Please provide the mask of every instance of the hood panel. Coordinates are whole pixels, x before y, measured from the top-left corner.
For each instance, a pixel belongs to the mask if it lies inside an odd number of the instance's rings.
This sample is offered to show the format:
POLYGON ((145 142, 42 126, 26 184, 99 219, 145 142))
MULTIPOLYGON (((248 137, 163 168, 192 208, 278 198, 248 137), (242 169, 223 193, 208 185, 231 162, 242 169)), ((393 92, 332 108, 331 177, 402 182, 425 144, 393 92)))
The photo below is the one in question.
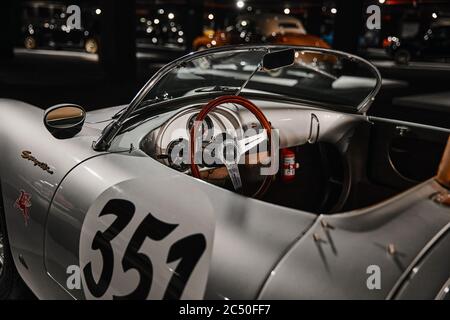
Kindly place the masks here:
POLYGON ((92 111, 87 112, 85 124, 93 124, 102 123, 106 121, 111 121, 111 118, 118 112, 122 109, 126 107, 126 105, 120 105, 118 106, 108 107, 92 111))

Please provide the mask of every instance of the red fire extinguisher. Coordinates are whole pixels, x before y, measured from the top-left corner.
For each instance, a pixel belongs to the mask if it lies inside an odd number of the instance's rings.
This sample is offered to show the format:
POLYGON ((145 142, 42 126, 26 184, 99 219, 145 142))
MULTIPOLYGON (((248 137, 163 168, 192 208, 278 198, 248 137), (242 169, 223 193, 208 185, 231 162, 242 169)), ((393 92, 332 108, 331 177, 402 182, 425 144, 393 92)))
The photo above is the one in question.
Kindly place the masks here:
POLYGON ((283 168, 282 175, 282 181, 286 183, 291 182, 295 179, 295 171, 299 166, 299 165, 295 160, 295 152, 288 148, 286 148, 281 150, 281 155, 283 168))

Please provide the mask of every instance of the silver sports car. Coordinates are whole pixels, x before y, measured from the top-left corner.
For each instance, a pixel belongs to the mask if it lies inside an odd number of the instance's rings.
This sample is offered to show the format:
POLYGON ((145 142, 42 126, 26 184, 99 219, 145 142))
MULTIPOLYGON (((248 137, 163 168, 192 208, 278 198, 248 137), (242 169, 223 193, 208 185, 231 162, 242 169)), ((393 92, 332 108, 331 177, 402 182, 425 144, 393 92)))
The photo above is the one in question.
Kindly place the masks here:
POLYGON ((367 112, 382 85, 380 74, 372 64, 356 56, 332 50, 302 47, 256 46, 239 46, 218 48, 187 55, 169 64, 156 73, 129 104, 85 113, 83 107, 66 103, 45 110, 19 101, 0 100, 0 194, 0 298, 21 297, 27 287, 40 299, 449 299, 450 277, 450 143, 445 150, 450 129, 369 116, 367 112))

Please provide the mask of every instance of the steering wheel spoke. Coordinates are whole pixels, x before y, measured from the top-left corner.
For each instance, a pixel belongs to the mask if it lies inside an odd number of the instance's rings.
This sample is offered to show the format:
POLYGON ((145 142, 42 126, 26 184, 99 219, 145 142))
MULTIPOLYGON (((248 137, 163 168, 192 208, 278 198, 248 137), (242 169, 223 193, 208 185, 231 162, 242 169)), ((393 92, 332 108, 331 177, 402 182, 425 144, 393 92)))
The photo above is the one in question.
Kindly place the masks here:
POLYGON ((264 131, 258 134, 250 136, 251 137, 246 137, 238 141, 237 143, 239 155, 243 155, 248 151, 252 149, 257 146, 263 142, 267 140, 267 133, 264 129, 264 131))
POLYGON ((235 190, 236 191, 240 193, 242 190, 242 182, 239 170, 238 164, 235 162, 225 162, 225 165, 235 190))

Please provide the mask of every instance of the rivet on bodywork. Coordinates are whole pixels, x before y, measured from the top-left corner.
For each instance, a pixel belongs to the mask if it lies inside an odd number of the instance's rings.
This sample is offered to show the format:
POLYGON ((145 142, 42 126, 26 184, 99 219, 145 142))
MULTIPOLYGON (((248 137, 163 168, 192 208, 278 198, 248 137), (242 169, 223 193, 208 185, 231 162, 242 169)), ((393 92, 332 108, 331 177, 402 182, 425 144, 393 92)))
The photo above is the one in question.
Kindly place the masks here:
POLYGON ((322 220, 320 221, 322 228, 327 229, 334 229, 334 227, 324 220, 322 220))
POLYGON ((396 254, 396 250, 395 245, 391 243, 391 245, 390 243, 387 247, 387 250, 390 255, 394 255, 396 254))
POLYGON ((313 236, 314 241, 316 241, 316 242, 321 240, 320 235, 318 233, 314 233, 313 236))
POLYGON ((450 206, 450 193, 445 191, 443 192, 438 193, 434 196, 433 197, 434 201, 442 205, 449 206, 450 206))

